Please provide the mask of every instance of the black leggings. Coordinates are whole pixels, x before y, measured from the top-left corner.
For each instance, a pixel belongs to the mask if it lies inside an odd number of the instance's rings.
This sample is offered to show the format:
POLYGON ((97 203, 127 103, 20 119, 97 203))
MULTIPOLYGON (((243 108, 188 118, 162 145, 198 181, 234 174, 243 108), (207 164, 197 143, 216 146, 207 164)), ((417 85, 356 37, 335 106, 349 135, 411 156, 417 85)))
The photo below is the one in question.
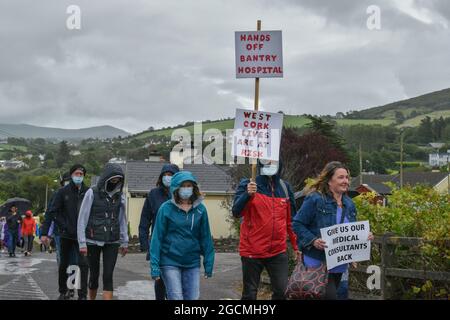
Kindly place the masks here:
POLYGON ((117 259, 118 254, 119 244, 104 244, 104 246, 100 246, 87 244, 88 251, 89 273, 89 289, 97 290, 99 286, 98 279, 99 279, 100 265, 100 255, 103 251, 103 291, 113 291, 113 273, 117 259))

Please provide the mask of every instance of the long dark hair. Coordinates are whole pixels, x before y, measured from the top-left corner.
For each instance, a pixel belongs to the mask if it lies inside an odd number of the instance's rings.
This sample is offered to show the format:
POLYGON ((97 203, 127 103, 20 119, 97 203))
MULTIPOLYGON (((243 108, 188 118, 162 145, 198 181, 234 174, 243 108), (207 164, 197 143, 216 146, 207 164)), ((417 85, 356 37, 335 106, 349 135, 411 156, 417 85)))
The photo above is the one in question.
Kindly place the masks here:
POLYGON ((314 192, 318 192, 324 195, 332 195, 328 184, 338 169, 345 169, 350 177, 350 171, 345 165, 338 161, 333 161, 328 163, 327 163, 321 172, 312 185, 306 188, 306 195, 314 192))

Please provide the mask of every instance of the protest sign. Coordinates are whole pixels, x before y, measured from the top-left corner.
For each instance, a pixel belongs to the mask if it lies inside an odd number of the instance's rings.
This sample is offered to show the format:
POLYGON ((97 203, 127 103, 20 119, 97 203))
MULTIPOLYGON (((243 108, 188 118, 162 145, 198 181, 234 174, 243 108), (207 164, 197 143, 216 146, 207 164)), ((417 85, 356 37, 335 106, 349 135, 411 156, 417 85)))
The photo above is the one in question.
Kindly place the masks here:
POLYGON ((236 113, 232 144, 231 155, 240 157, 279 161, 279 153, 281 136, 281 132, 283 124, 283 114, 260 111, 256 111, 241 109, 237 109, 236 113))
POLYGON ((235 32, 235 47, 236 69, 236 78, 264 78, 283 77, 282 37, 281 31, 243 31, 239 32, 235 32))
POLYGON ((320 229, 322 240, 326 241, 327 248, 325 248, 326 261, 328 270, 340 265, 353 262, 370 260, 370 241, 367 240, 369 235, 370 230, 369 221, 361 221, 359 222, 347 223, 334 225, 330 227, 320 229))

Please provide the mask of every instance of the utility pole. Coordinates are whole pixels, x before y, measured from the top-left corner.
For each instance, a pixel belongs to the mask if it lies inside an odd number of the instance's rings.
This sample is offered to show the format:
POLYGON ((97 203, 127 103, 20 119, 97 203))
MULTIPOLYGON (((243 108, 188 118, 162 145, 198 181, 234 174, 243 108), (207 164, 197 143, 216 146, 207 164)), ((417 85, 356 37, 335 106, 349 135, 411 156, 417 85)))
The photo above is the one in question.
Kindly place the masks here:
POLYGON ((45 212, 47 212, 48 195, 48 183, 46 183, 46 187, 45 200, 45 212))
POLYGON ((363 183, 363 178, 362 173, 363 169, 362 164, 362 146, 360 141, 359 146, 359 161, 360 173, 360 177, 359 182, 361 186, 363 183))
POLYGON ((447 178, 448 184, 448 195, 450 195, 450 155, 448 155, 447 160, 447 174, 448 174, 447 178))
POLYGON ((401 129, 400 136, 400 189, 403 188, 403 145, 404 129, 401 129))

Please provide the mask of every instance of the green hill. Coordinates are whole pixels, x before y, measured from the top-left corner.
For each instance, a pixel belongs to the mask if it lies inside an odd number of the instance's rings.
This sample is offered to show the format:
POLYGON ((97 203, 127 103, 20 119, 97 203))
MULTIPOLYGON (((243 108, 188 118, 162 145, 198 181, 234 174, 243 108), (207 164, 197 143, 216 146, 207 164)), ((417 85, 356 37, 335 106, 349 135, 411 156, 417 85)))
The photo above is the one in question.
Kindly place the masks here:
MULTIPOLYGON (((336 121, 338 125, 353 125, 362 124, 371 125, 378 124, 383 126, 388 125, 394 122, 393 120, 385 119, 337 119, 336 121)), ((217 129, 223 132, 228 129, 232 129, 234 125, 234 118, 229 120, 211 121, 212 122, 202 123, 202 128, 203 132, 209 129, 217 129)), ((298 128, 303 127, 310 122, 309 119, 304 116, 294 115, 284 115, 284 127, 298 128)), ((145 131, 134 136, 127 138, 146 139, 152 137, 159 136, 170 137, 175 128, 170 128, 168 129, 157 130, 149 131, 145 131)), ((181 126, 176 129, 187 129, 192 135, 194 132, 194 125, 190 125, 186 126, 181 126)))
MULTIPOLYGON (((423 95, 417 97, 380 106, 352 112, 347 114, 344 119, 334 119, 338 125, 342 126, 359 125, 378 125, 387 126, 396 123, 401 112, 404 121, 397 125, 398 127, 405 126, 418 126, 421 120, 427 116, 433 119, 441 117, 450 117, 450 88, 423 95)), ((223 131, 227 129, 232 129, 234 124, 234 119, 220 120, 202 123, 202 130, 204 131, 213 128, 223 131)), ((305 116, 295 115, 284 115, 284 126, 297 128, 305 126, 309 121, 305 116)), ((153 136, 159 136, 170 137, 175 128, 169 128, 160 130, 146 131, 132 136, 132 138, 141 139, 146 139, 153 136)), ((178 128, 186 129, 193 134, 194 128, 193 124, 184 126, 178 126, 178 128)))
MULTIPOLYGON (((354 111, 346 117, 352 119, 389 119, 395 121, 396 117, 396 112, 401 112, 408 121, 416 118, 420 120, 431 113, 433 118, 443 116, 443 117, 447 116, 450 111, 450 88, 430 93, 409 99, 396 102, 381 106, 371 108, 359 111, 354 111)), ((421 120, 411 121, 411 125, 418 125, 421 120)))

